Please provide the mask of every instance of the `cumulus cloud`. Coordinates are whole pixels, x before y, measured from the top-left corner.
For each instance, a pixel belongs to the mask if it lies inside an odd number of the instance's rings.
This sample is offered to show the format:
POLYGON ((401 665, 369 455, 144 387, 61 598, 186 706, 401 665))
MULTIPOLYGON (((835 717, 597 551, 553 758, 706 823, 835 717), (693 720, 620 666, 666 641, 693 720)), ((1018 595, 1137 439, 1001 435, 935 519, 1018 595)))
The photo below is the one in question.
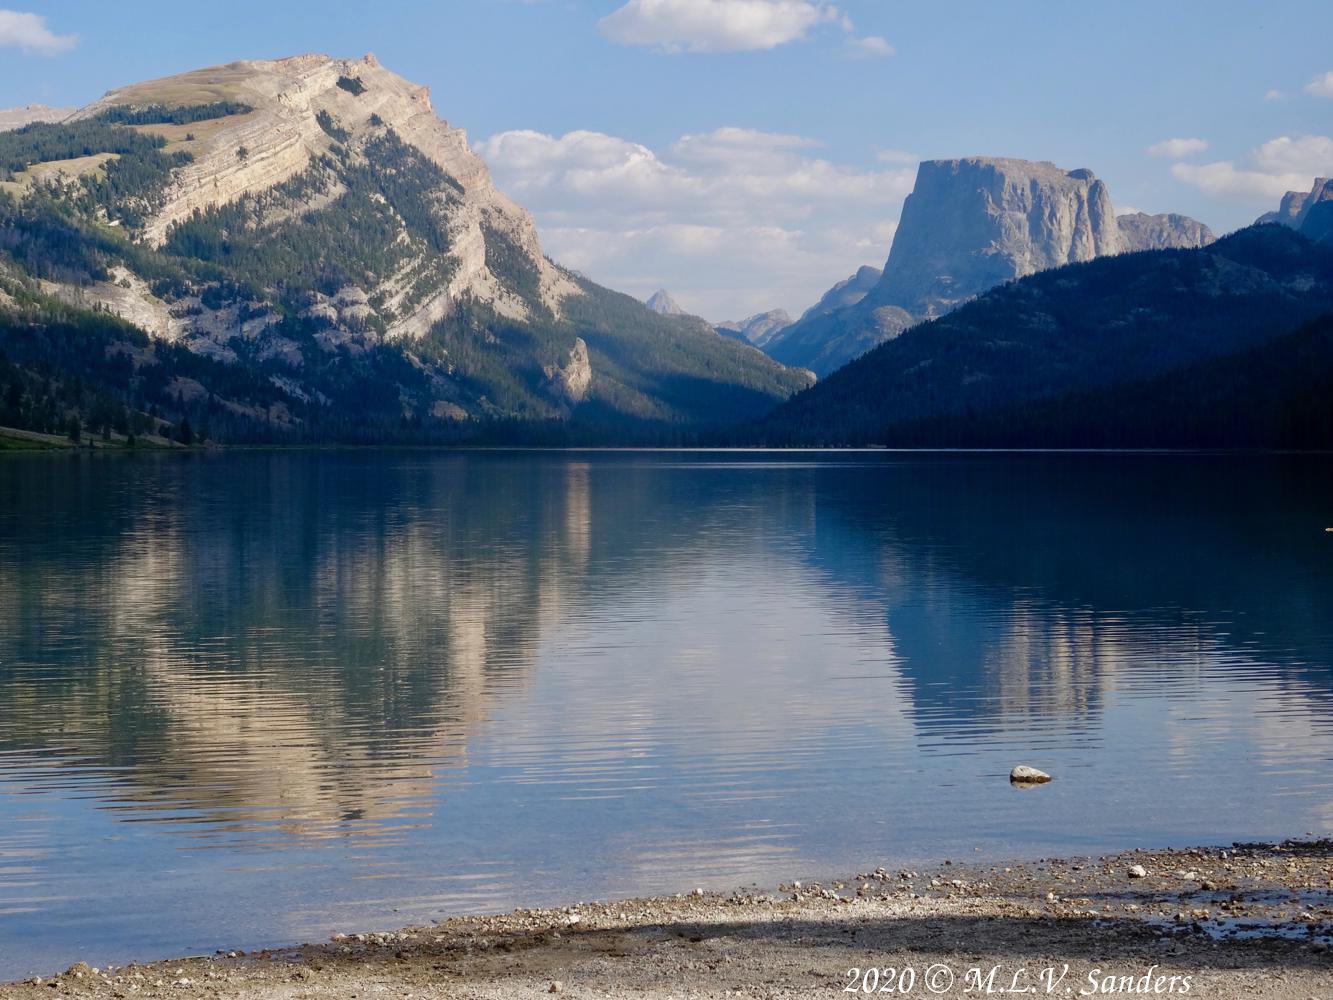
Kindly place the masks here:
POLYGON ((670 53, 691 52, 710 53, 767 50, 806 39, 814 28, 834 24, 847 34, 847 54, 860 58, 880 58, 894 55, 893 46, 880 36, 855 36, 851 19, 826 0, 631 0, 597 23, 602 35, 619 44, 646 46, 670 53))
POLYGON ((1170 138, 1157 143, 1147 148, 1147 153, 1151 156, 1177 159, 1182 158, 1205 151, 1209 148, 1209 144, 1206 140, 1199 138, 1170 138))
POLYGON ((1282 136, 1265 143, 1253 151, 1241 166, 1231 160, 1199 165, 1177 163, 1170 168, 1175 178, 1194 186, 1210 196, 1245 202, 1271 202, 1291 190, 1309 190, 1315 177, 1333 175, 1333 139, 1325 136, 1282 136))
POLYGON ((1318 97, 1333 98, 1333 69, 1310 81, 1305 87, 1306 92, 1318 97))
POLYGON ((44 18, 36 14, 0 8, 0 47, 16 47, 29 54, 52 55, 72 49, 77 41, 73 35, 57 35, 48 28, 44 18))
POLYGON ((1265 94, 1265 100, 1272 101, 1282 100, 1285 96, 1281 90, 1275 89, 1269 89, 1265 94))
POLYGON ((883 264, 891 242, 894 220, 914 181, 916 164, 864 169, 832 162, 820 155, 818 142, 802 136, 729 127, 683 136, 661 150, 603 133, 577 130, 558 137, 534 131, 508 131, 477 145, 502 188, 535 213, 547 252, 560 262, 609 285, 643 297, 665 285, 688 307, 715 320, 732 319, 780 306, 796 311, 804 309, 831 285, 866 263, 883 264))
POLYGON ((667 51, 724 52, 770 49, 805 38, 810 30, 821 23, 837 22, 841 16, 833 5, 815 0, 631 0, 599 22, 599 28, 606 37, 617 43, 657 47, 667 51))

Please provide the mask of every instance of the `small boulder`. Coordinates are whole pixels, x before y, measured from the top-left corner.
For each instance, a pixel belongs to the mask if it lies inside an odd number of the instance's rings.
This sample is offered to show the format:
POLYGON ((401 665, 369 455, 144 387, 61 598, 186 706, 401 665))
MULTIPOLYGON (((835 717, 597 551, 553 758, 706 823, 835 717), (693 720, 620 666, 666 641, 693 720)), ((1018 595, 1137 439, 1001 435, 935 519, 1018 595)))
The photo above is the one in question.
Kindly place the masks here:
POLYGON ((1127 871, 1128 877, 1132 879, 1139 879, 1147 877, 1147 870, 1141 865, 1136 864, 1129 867, 1127 871))
POLYGON ((1040 770, 1027 765, 1018 765, 1010 772, 1010 782, 1017 784, 1040 784, 1052 781, 1052 776, 1040 770))

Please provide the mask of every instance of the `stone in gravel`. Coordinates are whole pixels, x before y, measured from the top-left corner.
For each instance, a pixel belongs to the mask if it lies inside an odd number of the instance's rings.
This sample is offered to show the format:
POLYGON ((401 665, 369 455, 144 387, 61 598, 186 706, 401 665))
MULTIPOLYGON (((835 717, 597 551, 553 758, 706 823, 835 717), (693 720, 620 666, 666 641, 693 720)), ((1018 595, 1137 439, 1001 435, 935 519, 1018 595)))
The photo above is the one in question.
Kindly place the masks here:
POLYGON ((1147 876, 1147 870, 1141 865, 1132 865, 1127 872, 1128 876, 1133 879, 1144 878, 1147 876))
POLYGON ((1052 781, 1052 776, 1036 768, 1026 765, 1018 765, 1010 772, 1010 782, 1018 784, 1037 784, 1046 783, 1052 781))

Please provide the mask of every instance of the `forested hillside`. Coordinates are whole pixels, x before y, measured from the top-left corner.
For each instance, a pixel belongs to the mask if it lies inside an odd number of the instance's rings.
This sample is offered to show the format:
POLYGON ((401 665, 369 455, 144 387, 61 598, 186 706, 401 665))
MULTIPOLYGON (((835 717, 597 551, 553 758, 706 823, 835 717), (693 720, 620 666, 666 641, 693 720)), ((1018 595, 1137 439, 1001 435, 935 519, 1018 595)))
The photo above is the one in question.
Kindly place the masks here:
POLYGON ((688 317, 663 316, 557 267, 542 255, 529 216, 498 192, 459 132, 433 115, 423 91, 374 63, 301 57, 272 63, 240 63, 128 88, 60 124, 38 123, 0 135, 0 342, 9 426, 53 432, 74 424, 142 428, 188 425, 222 441, 574 440, 687 441, 702 428, 757 418, 809 380, 688 317))
POLYGON ((1298 328, 1333 311, 1333 248, 1318 245, 1285 226, 1265 225, 1243 230, 1204 249, 1152 251, 1106 258, 1040 273, 994 290, 941 319, 912 328, 778 409, 754 434, 768 444, 1055 445, 1099 446, 1164 443, 1252 443, 1258 438, 1315 444, 1326 425, 1313 417, 1309 432, 1280 431, 1283 387, 1290 392, 1291 413, 1316 413, 1318 387, 1327 379, 1326 320, 1297 334, 1298 328), (1256 416, 1253 432, 1240 433, 1244 400, 1267 400, 1270 417, 1256 416), (1197 403, 1197 419, 1182 418, 1197 403))

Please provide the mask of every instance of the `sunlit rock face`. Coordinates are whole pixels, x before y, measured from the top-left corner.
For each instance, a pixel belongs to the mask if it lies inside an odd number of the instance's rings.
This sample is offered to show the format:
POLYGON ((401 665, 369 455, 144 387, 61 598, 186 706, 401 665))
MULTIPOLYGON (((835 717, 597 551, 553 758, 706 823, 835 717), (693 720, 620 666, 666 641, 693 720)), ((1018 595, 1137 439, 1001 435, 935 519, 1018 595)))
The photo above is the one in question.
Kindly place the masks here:
MULTIPOLYGON (((531 216, 497 190, 484 163, 470 149, 465 132, 436 116, 428 89, 387 70, 371 55, 359 60, 342 60, 323 55, 305 55, 279 60, 237 62, 119 88, 75 114, 76 119, 91 118, 115 106, 174 105, 231 101, 251 106, 252 112, 186 126, 147 126, 174 142, 188 140, 193 161, 176 172, 160 206, 144 226, 144 239, 161 245, 173 227, 198 212, 262 194, 301 175, 338 146, 374 168, 374 140, 390 131, 441 169, 451 183, 433 194, 434 207, 449 232, 448 264, 437 287, 407 296, 424 262, 416 261, 359 292, 387 305, 390 337, 421 337, 464 296, 489 304, 503 315, 525 319, 534 308, 557 311, 563 298, 579 292, 576 285, 544 257, 531 216), (488 265, 487 247, 497 236, 518 251, 537 275, 536 301, 530 301, 506 288, 488 265)), ((331 190, 312 191, 304 203, 290 206, 291 217, 326 205, 341 192, 336 182, 331 190)))
POLYGON ((1120 236, 1107 187, 1087 169, 1064 170, 1050 163, 1003 158, 973 158, 922 162, 913 193, 908 197, 881 283, 866 297, 878 306, 897 306, 917 317, 932 317, 995 285, 1042 270, 1120 251, 1120 236))
POLYGON ((1277 223, 1300 229, 1312 208, 1318 203, 1333 199, 1333 178, 1320 177, 1315 179, 1310 191, 1289 191, 1283 196, 1278 210, 1266 213, 1255 220, 1258 224, 1277 223))
POLYGON ((1205 245, 1214 239, 1207 227, 1182 215, 1133 213, 1117 220, 1107 186, 1087 168, 1066 170, 1051 163, 1009 158, 973 157, 922 162, 913 192, 907 199, 883 274, 867 268, 835 287, 796 323, 773 336, 763 349, 784 364, 807 367, 822 377, 923 320, 936 318, 993 287, 1037 272, 1128 251, 1205 245))
POLYGON ((1138 212, 1119 215, 1117 220, 1123 252, 1130 252, 1160 249, 1185 249, 1201 247, 1214 242, 1215 238, 1209 227, 1191 218, 1174 213, 1150 214, 1138 212))

